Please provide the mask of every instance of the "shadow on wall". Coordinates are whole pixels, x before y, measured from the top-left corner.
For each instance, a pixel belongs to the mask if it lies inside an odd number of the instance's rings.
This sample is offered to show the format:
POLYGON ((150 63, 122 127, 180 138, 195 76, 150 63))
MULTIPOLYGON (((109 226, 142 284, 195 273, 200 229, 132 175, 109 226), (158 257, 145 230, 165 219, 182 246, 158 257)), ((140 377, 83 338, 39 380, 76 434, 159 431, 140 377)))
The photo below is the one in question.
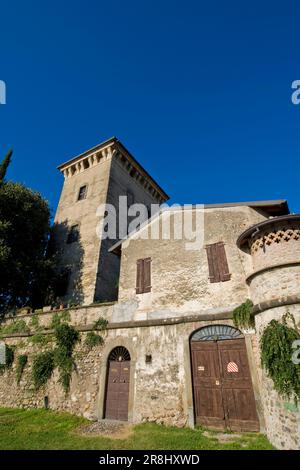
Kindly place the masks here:
POLYGON ((73 306, 82 304, 84 299, 82 284, 82 277, 83 259, 84 251, 81 243, 79 225, 70 226, 67 221, 60 223, 53 224, 49 248, 49 256, 54 258, 56 275, 51 284, 47 301, 51 305, 66 304, 69 306, 73 306))

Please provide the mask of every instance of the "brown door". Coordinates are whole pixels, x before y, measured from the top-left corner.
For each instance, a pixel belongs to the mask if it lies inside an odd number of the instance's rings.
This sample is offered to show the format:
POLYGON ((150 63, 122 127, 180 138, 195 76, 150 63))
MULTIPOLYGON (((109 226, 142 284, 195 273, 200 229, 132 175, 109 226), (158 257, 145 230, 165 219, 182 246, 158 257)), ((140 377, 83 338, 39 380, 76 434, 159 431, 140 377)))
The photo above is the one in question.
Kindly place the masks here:
POLYGON ((196 423, 220 429, 228 428, 232 430, 249 431, 259 431, 259 424, 256 411, 255 402, 244 339, 235 339, 235 340, 191 342, 191 347, 193 382, 196 423))
POLYGON ((107 386, 106 395, 105 418, 110 419, 126 421, 128 418, 128 408, 129 388, 130 366, 130 361, 123 361, 109 360, 108 365, 108 369, 107 386))

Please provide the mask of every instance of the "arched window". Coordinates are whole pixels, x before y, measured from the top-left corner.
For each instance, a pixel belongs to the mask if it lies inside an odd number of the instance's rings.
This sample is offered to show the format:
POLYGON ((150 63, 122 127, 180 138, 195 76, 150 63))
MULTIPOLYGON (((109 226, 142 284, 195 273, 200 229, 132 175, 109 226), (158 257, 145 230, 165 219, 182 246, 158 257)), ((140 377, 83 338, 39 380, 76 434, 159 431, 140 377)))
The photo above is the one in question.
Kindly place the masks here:
POLYGON ((130 361, 130 355, 128 351, 125 347, 121 346, 117 346, 119 347, 115 347, 111 352, 108 359, 110 361, 116 361, 121 362, 126 361, 130 361))
POLYGON ((227 325, 210 325, 200 329, 193 333, 192 338, 191 336, 191 341, 211 341, 224 340, 244 338, 243 337, 242 333, 237 329, 231 326, 227 325))

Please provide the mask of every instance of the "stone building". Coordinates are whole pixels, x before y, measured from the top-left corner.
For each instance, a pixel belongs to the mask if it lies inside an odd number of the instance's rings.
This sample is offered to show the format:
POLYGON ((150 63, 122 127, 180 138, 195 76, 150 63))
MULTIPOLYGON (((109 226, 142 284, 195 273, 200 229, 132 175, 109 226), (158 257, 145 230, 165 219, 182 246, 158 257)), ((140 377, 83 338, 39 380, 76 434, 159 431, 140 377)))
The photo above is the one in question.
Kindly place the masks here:
MULTIPOLYGON (((104 344, 87 351, 82 341, 76 348, 76 368, 73 372, 70 391, 67 397, 59 385, 56 370, 47 384, 36 393, 32 388, 30 372, 31 359, 41 347, 30 343, 31 331, 6 334, 5 342, 18 346, 18 351, 28 354, 29 363, 17 388, 14 370, 6 371, 0 380, 0 404, 8 406, 44 406, 46 400, 50 408, 64 410, 93 419, 120 419, 136 423, 149 421, 178 426, 193 426, 199 424, 219 429, 265 432, 277 448, 300 448, 300 412, 295 404, 278 396, 272 382, 261 368, 259 342, 263 330, 272 318, 279 319, 288 311, 294 314, 296 321, 300 322, 299 291, 300 263, 300 216, 290 214, 286 200, 175 207, 157 213, 124 239, 100 240, 97 234, 98 215, 105 216, 104 203, 112 203, 118 209, 119 196, 128 195, 131 203, 162 204, 169 197, 117 139, 113 138, 60 166, 65 181, 55 219, 57 243, 61 250, 61 269, 68 268, 69 277, 61 300, 67 304, 71 323, 84 335, 93 329, 94 322, 100 317, 108 320, 104 344), (255 328, 240 330, 233 326, 233 310, 249 298, 254 302, 255 328), (199 247, 187 250, 187 243, 191 243, 195 223, 199 214, 199 247), (182 220, 185 237, 177 237, 182 220)), ((22 313, 22 319, 30 326, 33 317, 38 317, 45 335, 51 333, 49 329, 54 312, 44 309, 43 313, 22 313)), ((17 320, 7 318, 6 325, 17 320)))

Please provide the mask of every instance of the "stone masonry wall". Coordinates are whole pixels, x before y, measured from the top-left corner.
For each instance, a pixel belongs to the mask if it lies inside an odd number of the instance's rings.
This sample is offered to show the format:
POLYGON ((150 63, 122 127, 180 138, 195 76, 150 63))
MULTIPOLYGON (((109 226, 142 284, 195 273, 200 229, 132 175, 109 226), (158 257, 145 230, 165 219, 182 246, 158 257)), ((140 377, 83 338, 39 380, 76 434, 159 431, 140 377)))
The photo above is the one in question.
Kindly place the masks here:
MULTIPOLYGON (((259 373, 259 377, 261 393, 261 399, 264 411, 264 416, 267 435, 271 442, 279 449, 300 449, 300 408, 294 402, 280 397, 274 389, 272 380, 268 378, 265 371, 261 369, 259 353, 257 356, 257 369, 259 373)), ((272 319, 281 320, 282 316, 288 311, 293 314, 300 328, 300 305, 289 305, 291 306, 280 307, 267 310, 255 316, 258 342, 260 340, 263 330, 272 319)))
MULTIPOLYGON (((104 346, 98 346, 89 351, 84 344, 84 338, 87 332, 81 332, 82 340, 76 347, 74 355, 76 367, 72 375, 70 392, 66 395, 58 381, 58 374, 56 370, 48 383, 37 392, 33 390, 31 375, 32 362, 35 354, 46 348, 31 343, 28 336, 4 338, 6 343, 15 347, 15 360, 12 369, 5 371, 0 377, 0 406, 23 407, 43 407, 45 395, 49 400, 50 409, 66 411, 92 419, 103 418, 104 400, 103 391, 105 387, 107 358, 111 350, 116 346, 125 346, 131 354, 132 380, 130 386, 132 401, 129 407, 129 415, 132 422, 152 421, 169 425, 184 426, 191 422, 193 403, 191 391, 189 340, 191 333, 200 327, 214 323, 214 321, 197 321, 192 322, 155 326, 109 329, 104 333, 105 341, 104 346), (20 384, 16 384, 16 357, 21 354, 28 354, 29 359, 24 371, 20 384), (146 363, 146 355, 152 355, 152 363, 146 363)), ((231 324, 231 320, 215 320, 216 323, 231 324)), ((50 342, 46 347, 52 347, 50 342)))
POLYGON ((258 304, 262 302, 270 301, 274 299, 279 300, 294 296, 294 297, 299 296, 300 274, 300 265, 295 265, 293 266, 285 266, 273 269, 269 269, 252 277, 249 283, 250 287, 251 298, 254 304, 258 304))

